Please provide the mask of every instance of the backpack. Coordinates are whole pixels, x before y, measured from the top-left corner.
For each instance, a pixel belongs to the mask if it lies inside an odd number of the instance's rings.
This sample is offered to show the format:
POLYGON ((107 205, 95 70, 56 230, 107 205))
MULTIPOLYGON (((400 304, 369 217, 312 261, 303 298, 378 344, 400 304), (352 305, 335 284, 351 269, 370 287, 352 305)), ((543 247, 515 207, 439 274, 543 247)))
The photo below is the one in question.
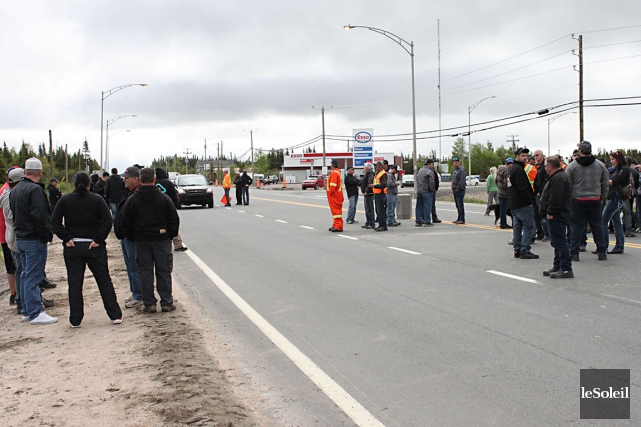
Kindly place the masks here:
POLYGON ((632 173, 630 173, 629 184, 621 188, 621 198, 624 200, 628 200, 637 195, 637 190, 636 190, 634 182, 632 173))

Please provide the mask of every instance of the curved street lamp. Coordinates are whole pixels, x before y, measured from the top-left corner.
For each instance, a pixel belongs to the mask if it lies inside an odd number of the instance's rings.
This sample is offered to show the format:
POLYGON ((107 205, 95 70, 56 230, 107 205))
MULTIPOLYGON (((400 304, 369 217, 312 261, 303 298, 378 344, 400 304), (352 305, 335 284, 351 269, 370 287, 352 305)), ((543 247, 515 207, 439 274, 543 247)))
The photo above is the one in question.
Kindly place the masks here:
MULTIPOLYGON (((104 100, 113 94, 119 91, 127 88, 133 86, 138 86, 147 87, 149 84, 129 84, 123 85, 102 92, 101 103, 101 142, 100 140, 101 145, 100 149, 101 155, 100 162, 100 166, 102 169, 104 165, 103 162, 103 136, 104 120, 103 121, 104 114, 104 100)), ((108 170, 108 164, 107 167, 108 170)))
MULTIPOLYGON (((137 115, 124 115, 111 119, 107 120, 106 129, 106 134, 105 157, 105 170, 109 171, 109 125, 121 119, 128 117, 137 117, 137 115)), ((101 154, 102 156, 102 151, 101 154)), ((101 167, 103 166, 102 164, 101 167)))
POLYGON ((471 184, 471 159, 472 155, 471 150, 471 113, 479 104, 488 99, 497 98, 497 96, 491 96, 482 99, 471 106, 468 107, 468 155, 469 165, 468 176, 471 184))
POLYGON ((548 149, 547 156, 551 156, 550 145, 550 124, 556 120, 567 114, 577 114, 577 112, 572 112, 568 111, 568 112, 563 113, 548 119, 548 149))
MULTIPOLYGON (((416 135, 416 123, 415 100, 415 89, 414 66, 414 55, 413 48, 414 46, 413 41, 408 42, 400 37, 390 32, 377 28, 365 26, 357 26, 347 25, 343 27, 346 30, 361 28, 369 30, 382 35, 388 38, 396 43, 411 56, 412 96, 412 107, 413 129, 413 171, 415 178, 417 173, 417 158, 416 135)), ((417 186, 414 184, 413 198, 417 199, 417 186)))

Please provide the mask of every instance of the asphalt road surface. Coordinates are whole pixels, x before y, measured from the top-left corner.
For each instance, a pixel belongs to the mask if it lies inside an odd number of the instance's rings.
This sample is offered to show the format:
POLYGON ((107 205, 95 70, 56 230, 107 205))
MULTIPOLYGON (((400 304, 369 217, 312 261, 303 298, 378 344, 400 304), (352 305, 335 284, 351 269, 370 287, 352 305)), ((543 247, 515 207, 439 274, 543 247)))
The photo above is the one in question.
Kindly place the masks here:
POLYGON ((181 212, 181 235, 191 252, 175 255, 175 270, 216 328, 233 349, 230 353, 259 392, 271 397, 259 405, 275 412, 284 425, 511 426, 612 425, 612 420, 579 420, 579 369, 631 369, 632 425, 639 425, 641 349, 641 293, 638 281, 641 239, 627 238, 625 253, 598 262, 591 242, 574 267, 575 279, 553 280, 541 275, 552 266, 553 251, 547 242, 534 244, 531 250, 542 257, 538 260, 519 260, 512 257, 511 231, 494 228, 494 216, 484 217, 484 205, 467 205, 466 226, 452 225, 457 213, 453 203, 437 202, 437 212, 443 223, 430 228, 416 228, 412 220, 401 220, 402 225, 381 233, 359 227, 365 222, 361 196, 356 225, 345 225, 345 233, 329 233, 332 220, 323 191, 250 191, 250 205, 225 208, 218 203, 223 190, 215 188, 215 209, 185 208, 181 212), (245 302, 249 308, 244 312, 237 308, 245 302), (345 407, 358 407, 348 415, 345 407), (220 283, 232 292, 223 293, 220 283))

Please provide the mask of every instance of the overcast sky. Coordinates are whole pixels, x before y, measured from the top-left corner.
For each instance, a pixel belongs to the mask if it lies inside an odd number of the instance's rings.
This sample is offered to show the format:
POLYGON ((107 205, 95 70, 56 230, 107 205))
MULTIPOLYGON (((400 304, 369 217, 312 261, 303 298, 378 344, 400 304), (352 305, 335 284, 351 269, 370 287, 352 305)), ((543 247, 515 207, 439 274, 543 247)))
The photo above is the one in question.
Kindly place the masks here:
MULTIPOLYGON (((249 129, 254 129, 254 148, 286 148, 321 135, 321 113, 311 107, 326 107, 326 134, 348 136, 356 128, 374 128, 376 151, 411 154, 412 141, 385 141, 376 135, 407 134, 412 132, 410 56, 392 41, 367 29, 342 30, 345 24, 382 28, 415 43, 417 132, 439 130, 437 20, 440 20, 442 111, 442 128, 468 125, 468 107, 485 97, 498 96, 482 103, 471 113, 472 124, 528 113, 578 100, 578 73, 572 69, 579 59, 570 51, 579 47, 570 34, 583 34, 585 99, 641 96, 641 2, 581 0, 518 2, 509 0, 428 2, 424 1, 244 0, 230 1, 4 1, 0 4, 0 136, 9 145, 18 147, 23 139, 33 145, 48 141, 48 129, 53 131, 54 145, 68 144, 70 151, 78 150, 86 136, 94 157, 100 159, 101 92, 128 83, 146 83, 149 87, 134 86, 115 93, 104 102, 105 120, 136 113, 137 118, 125 118, 110 125, 110 165, 121 169, 132 163, 149 164, 154 157, 181 153, 186 149, 202 157, 206 138, 208 154, 216 153, 216 143, 222 141, 225 153, 244 154, 250 147, 249 129)), ((597 148, 637 147, 640 106, 585 108, 585 137, 597 148)), ((527 147, 547 149, 549 117, 471 134, 474 142, 492 141, 498 147, 513 133, 527 147)), ((551 149, 568 155, 579 140, 578 114, 568 114, 551 123, 551 149)), ((440 148, 438 138, 418 141, 418 151, 423 155, 440 148)), ((454 134, 465 130, 443 131, 442 156, 449 156, 454 134)), ((327 152, 347 149, 347 141, 327 141, 327 152)), ((607 103, 636 102, 640 99, 607 103)))

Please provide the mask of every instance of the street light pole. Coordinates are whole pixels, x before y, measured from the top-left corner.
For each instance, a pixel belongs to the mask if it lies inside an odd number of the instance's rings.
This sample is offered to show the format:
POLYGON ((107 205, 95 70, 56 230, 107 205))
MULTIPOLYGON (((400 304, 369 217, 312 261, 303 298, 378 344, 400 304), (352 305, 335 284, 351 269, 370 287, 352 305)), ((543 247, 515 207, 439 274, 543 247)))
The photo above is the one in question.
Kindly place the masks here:
MULTIPOLYGON (((390 32, 377 28, 365 26, 357 26, 347 25, 343 27, 346 30, 358 28, 363 28, 380 34, 390 39, 396 43, 410 55, 411 59, 412 96, 412 108, 413 130, 413 171, 415 178, 417 173, 417 154, 416 131, 416 120, 415 97, 414 51, 413 50, 414 46, 413 41, 409 42, 390 32)), ((414 184, 413 193, 414 200, 417 198, 417 186, 414 184)))
POLYGON ((104 117, 104 100, 113 94, 119 91, 132 86, 138 86, 147 87, 149 84, 129 84, 125 85, 119 86, 106 91, 102 91, 101 102, 101 132, 100 151, 101 155, 100 162, 100 167, 102 168, 104 167, 103 158, 103 139, 104 117))
MULTIPOLYGON (((109 170, 109 125, 121 119, 128 117, 137 117, 137 115, 124 115, 111 119, 107 120, 106 129, 106 133, 105 156, 105 170, 109 170)), ((101 169, 103 167, 102 163, 101 165, 101 169)), ((101 152, 101 157, 102 155, 102 150, 101 152)))
POLYGON ((471 149, 471 113, 479 104, 488 99, 495 98, 498 96, 491 96, 482 99, 471 106, 468 107, 468 151, 469 169, 467 174, 471 184, 471 175, 472 171, 471 166, 471 156, 472 158, 471 149))

